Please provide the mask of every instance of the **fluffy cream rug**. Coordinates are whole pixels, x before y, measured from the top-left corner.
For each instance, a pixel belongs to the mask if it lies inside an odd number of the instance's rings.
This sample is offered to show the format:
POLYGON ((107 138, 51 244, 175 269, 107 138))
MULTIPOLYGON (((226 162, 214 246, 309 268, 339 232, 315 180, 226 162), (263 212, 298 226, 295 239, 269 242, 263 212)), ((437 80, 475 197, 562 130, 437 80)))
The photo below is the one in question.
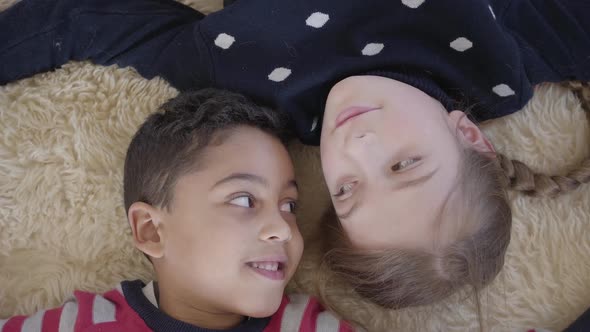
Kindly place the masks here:
MULTIPOLYGON (((127 144, 139 124, 164 101, 177 93, 161 79, 146 81, 130 69, 106 68, 84 63, 72 63, 54 72, 42 74, 0 88, 0 317, 31 313, 39 309, 58 305, 75 289, 105 291, 123 279, 140 278, 146 280, 152 277, 151 267, 132 246, 122 203, 122 167, 127 144)), ((569 194, 554 199, 526 197, 511 192, 514 217, 513 238, 503 272, 482 295, 483 320, 488 331, 522 331, 533 326, 556 330, 564 328, 590 305, 590 185, 569 194)), ((499 151, 525 162, 536 170, 563 175, 589 156, 590 132, 587 119, 574 95, 568 90, 556 85, 539 86, 535 97, 521 113, 483 125, 499 151)), ((366 323, 370 331, 457 331, 476 330, 478 326, 474 302, 469 294, 459 294, 433 306, 395 311, 384 311, 363 302, 342 290, 331 301, 343 314, 366 323)), ((319 216, 328 202, 321 174, 317 149, 296 144, 292 148, 302 189, 303 204, 300 222, 304 234, 308 240, 318 235, 319 216)), ((312 276, 317 267, 316 242, 309 240, 307 244, 307 252, 292 288, 313 292, 312 276)), ((220 1, 205 0, 186 3, 209 12, 221 7, 220 1)), ((0 9, 13 1, 0 0, 0 9)))

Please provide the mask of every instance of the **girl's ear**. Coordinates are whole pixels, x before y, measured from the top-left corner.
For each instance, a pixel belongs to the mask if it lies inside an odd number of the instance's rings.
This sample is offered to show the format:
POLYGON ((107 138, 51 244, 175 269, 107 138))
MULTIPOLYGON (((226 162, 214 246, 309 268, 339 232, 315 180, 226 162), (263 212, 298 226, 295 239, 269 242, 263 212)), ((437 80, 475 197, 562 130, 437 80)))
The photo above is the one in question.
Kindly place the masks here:
POLYGON ((490 158, 496 158, 496 152, 493 146, 479 127, 470 120, 464 112, 455 110, 449 113, 449 118, 451 122, 452 128, 454 128, 461 141, 469 147, 490 158))
POLYGON ((162 231, 161 214, 159 210, 148 204, 141 202, 135 202, 129 207, 128 214, 128 220, 132 230, 134 243, 136 247, 147 255, 153 258, 162 258, 164 251, 164 242, 162 236, 162 231))

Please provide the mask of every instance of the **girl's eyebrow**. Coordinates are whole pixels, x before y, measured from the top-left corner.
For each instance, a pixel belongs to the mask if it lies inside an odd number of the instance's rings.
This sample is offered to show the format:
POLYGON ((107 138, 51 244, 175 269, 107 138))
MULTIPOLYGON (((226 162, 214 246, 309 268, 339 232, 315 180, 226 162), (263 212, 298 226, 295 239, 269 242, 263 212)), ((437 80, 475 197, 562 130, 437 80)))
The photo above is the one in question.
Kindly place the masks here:
POLYGON ((399 182, 393 187, 393 191, 397 191, 405 189, 414 186, 418 186, 422 185, 435 175, 436 173, 439 169, 439 166, 429 173, 414 179, 399 182))
POLYGON ((351 216, 356 209, 357 207, 357 202, 355 202, 351 208, 346 213, 339 215, 337 213, 337 217, 342 220, 343 219, 345 219, 351 216))
MULTIPOLYGON (((405 189, 414 186, 419 186, 424 184, 436 174, 439 169, 439 166, 432 171, 425 175, 411 180, 399 182, 393 189, 392 191, 397 191, 405 189)), ((346 213, 342 214, 336 216, 340 219, 345 219, 350 217, 358 208, 360 206, 359 201, 363 200, 357 200, 353 205, 346 213)))

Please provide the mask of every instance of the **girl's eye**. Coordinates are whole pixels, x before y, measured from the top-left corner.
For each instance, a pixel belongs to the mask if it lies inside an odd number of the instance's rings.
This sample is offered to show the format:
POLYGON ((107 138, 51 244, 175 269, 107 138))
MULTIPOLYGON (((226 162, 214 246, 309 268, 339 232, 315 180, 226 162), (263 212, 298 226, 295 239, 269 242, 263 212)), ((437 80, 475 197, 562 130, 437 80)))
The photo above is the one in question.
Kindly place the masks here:
POLYGON ((345 197, 343 196, 346 196, 351 193, 356 183, 357 182, 350 182, 340 186, 338 192, 332 197, 344 199, 345 197))
POLYGON ((297 207, 297 203, 293 201, 289 201, 291 202, 287 202, 281 205, 280 210, 280 211, 285 212, 291 213, 295 213, 297 207))
POLYGON ((240 196, 231 200, 229 203, 234 205, 243 207, 248 208, 253 208, 254 206, 254 200, 249 196, 240 196))
POLYGON ((415 158, 413 158, 407 159, 397 163, 391 167, 392 171, 397 172, 401 171, 410 166, 421 160, 421 158, 417 157, 415 158))

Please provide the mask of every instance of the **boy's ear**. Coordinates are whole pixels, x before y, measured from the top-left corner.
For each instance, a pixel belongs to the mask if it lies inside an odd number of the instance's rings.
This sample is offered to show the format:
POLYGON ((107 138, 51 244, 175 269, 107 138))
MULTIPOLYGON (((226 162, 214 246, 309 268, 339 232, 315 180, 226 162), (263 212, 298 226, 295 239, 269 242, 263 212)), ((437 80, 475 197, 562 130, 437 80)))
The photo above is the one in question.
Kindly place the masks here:
POLYGON ((449 117, 453 125, 460 140, 471 148, 484 155, 489 158, 496 158, 496 152, 493 146, 479 127, 470 120, 464 112, 455 110, 449 113, 449 117))
POLYGON ((164 242, 162 236, 161 212, 157 209, 150 205, 142 202, 135 202, 128 208, 128 218, 132 231, 134 243, 136 247, 147 255, 153 258, 162 258, 164 251, 164 242))

